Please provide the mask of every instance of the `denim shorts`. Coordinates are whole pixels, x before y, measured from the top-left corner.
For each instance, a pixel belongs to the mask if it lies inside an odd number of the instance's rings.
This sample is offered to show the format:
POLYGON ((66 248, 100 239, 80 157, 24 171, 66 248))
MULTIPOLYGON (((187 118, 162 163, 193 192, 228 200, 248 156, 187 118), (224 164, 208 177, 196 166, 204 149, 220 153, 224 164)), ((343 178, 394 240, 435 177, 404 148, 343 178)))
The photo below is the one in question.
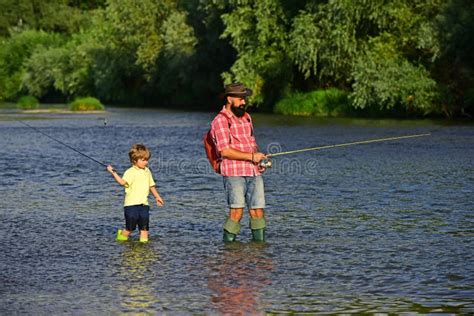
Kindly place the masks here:
POLYGON ((134 231, 138 225, 139 230, 149 231, 149 214, 150 206, 141 204, 143 205, 139 205, 125 206, 124 208, 124 212, 126 224, 126 229, 129 231, 134 231))
POLYGON ((265 208, 264 184, 262 176, 223 176, 226 197, 229 208, 245 208, 246 205, 250 209, 265 208))

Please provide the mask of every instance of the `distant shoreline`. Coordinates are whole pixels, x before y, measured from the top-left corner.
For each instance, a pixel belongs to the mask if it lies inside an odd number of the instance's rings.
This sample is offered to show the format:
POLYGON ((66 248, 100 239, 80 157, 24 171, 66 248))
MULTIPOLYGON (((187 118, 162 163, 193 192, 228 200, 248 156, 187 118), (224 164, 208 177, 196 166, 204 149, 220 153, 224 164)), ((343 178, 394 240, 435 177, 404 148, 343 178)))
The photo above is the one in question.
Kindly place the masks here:
POLYGON ((31 110, 18 110, 18 113, 33 114, 57 113, 62 114, 96 114, 104 113, 108 112, 105 110, 101 110, 81 111, 75 111, 64 109, 35 109, 31 110))

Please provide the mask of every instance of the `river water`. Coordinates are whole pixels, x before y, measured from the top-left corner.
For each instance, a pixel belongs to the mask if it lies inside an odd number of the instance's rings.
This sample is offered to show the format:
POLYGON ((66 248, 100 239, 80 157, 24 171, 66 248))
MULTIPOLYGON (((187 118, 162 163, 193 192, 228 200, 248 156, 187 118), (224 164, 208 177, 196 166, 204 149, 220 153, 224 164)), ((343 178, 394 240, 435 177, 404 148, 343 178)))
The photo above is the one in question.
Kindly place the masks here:
POLYGON ((246 213, 238 242, 226 244, 221 241, 222 226, 227 214, 221 177, 210 172, 201 141, 214 114, 155 110, 110 109, 106 114, 73 115, 59 114, 4 114, 0 123, 0 248, 0 314, 268 314, 291 313, 474 313, 474 163, 474 125, 448 125, 430 121, 410 121, 292 118, 262 114, 254 114, 255 133, 262 151, 273 152, 371 139, 431 132, 431 136, 310 152, 279 157, 265 176, 268 227, 266 243, 252 243, 246 213), (104 163, 111 163, 122 173, 129 165, 127 153, 132 143, 145 143, 153 153, 150 163, 159 190, 166 203, 163 208, 152 205, 149 243, 114 241, 116 230, 123 225, 123 192, 103 167, 15 120, 21 119, 45 133, 104 163))

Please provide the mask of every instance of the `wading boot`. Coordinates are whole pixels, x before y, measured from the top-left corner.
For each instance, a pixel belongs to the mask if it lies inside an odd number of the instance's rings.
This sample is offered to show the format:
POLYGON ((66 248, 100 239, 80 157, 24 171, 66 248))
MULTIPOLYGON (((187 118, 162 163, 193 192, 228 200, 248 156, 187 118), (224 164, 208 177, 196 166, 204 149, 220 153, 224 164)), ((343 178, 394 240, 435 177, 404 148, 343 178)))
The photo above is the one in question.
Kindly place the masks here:
POLYGON ((127 241, 128 239, 128 237, 123 235, 122 234, 122 230, 120 229, 118 229, 116 239, 118 241, 127 241))
POLYGON ((233 221, 229 218, 228 218, 225 223, 223 229, 224 227, 223 234, 223 241, 226 242, 230 242, 235 241, 237 235, 240 231, 240 223, 233 221))
POLYGON ((261 242, 265 241, 265 230, 264 228, 262 229, 258 229, 252 230, 252 240, 255 241, 261 241, 261 242))
POLYGON ((146 231, 140 231, 139 240, 141 243, 145 243, 148 242, 149 238, 148 240, 149 236, 148 231, 144 232, 146 231))
POLYGON ((255 241, 265 241, 265 234, 266 222, 264 218, 251 218, 250 221, 250 227, 252 231, 252 240, 255 241))
POLYGON ((229 232, 224 229, 223 232, 223 241, 226 242, 230 242, 235 241, 236 237, 236 234, 233 234, 229 232))

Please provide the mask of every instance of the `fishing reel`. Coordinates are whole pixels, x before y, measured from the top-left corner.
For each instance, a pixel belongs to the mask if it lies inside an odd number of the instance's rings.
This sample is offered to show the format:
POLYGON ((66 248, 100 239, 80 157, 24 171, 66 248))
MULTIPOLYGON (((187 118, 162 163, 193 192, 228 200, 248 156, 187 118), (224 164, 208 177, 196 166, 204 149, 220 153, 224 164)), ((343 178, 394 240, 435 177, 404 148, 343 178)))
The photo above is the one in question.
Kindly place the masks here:
POLYGON ((262 160, 261 160, 259 164, 259 167, 266 168, 271 168, 272 166, 272 160, 270 158, 266 158, 262 160))

